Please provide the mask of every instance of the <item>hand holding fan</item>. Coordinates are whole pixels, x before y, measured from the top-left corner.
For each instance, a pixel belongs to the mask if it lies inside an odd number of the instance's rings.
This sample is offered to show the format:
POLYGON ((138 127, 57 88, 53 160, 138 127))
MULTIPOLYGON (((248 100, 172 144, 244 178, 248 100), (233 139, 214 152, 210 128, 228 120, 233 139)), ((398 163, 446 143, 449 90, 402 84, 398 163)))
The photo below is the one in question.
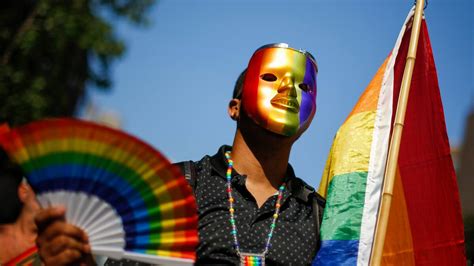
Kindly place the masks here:
POLYGON ((197 240, 197 223, 196 206, 192 192, 179 170, 157 151, 143 142, 122 132, 92 123, 73 119, 50 119, 31 123, 4 133, 0 138, 0 143, 13 159, 21 165, 42 206, 64 205, 66 209, 66 220, 84 230, 88 235, 93 253, 119 259, 123 258, 156 264, 188 265, 194 263, 197 240))

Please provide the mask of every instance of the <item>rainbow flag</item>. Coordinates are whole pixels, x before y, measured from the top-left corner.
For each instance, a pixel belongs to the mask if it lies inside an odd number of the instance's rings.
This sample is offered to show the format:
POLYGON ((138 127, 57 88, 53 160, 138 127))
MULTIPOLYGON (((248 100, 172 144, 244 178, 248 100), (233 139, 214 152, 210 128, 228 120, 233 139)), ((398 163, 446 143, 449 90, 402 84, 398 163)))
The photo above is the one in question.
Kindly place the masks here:
MULTIPOLYGON (((399 156, 395 185, 383 254, 383 264, 396 265, 465 265, 463 226, 457 184, 451 157, 433 55, 425 21, 423 20, 421 29, 399 156)), ((327 200, 321 230, 321 248, 312 265, 368 265, 371 254, 391 133, 411 34, 411 19, 414 13, 412 8, 402 28, 394 48, 379 69, 350 114, 335 136, 318 192, 327 200)))
POLYGON ((9 124, 4 123, 2 124, 0 124, 0 135, 9 131, 10 129, 8 125, 9 124))

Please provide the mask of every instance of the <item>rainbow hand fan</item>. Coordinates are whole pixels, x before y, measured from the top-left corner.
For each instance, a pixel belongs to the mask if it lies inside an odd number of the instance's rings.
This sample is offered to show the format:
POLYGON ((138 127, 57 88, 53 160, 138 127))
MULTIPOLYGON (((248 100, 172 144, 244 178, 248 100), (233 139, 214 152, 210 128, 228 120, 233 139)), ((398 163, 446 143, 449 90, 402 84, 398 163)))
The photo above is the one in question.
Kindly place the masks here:
POLYGON ((66 207, 66 220, 82 229, 88 234, 93 253, 117 259, 123 258, 156 264, 188 265, 194 263, 197 240, 197 216, 195 201, 190 188, 179 170, 157 151, 143 142, 122 132, 92 123, 73 119, 53 119, 35 122, 6 132, 0 138, 0 143, 13 159, 21 165, 42 206, 62 205, 66 207))

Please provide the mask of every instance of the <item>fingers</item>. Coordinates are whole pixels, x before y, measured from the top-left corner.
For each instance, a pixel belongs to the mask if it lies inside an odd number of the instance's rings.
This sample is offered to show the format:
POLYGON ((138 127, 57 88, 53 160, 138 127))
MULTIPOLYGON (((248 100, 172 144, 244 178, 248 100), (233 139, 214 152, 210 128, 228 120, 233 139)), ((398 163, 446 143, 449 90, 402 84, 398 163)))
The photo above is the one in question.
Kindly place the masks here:
POLYGON ((67 223, 63 220, 56 220, 49 223, 47 227, 41 232, 40 241, 51 241, 55 238, 59 236, 66 236, 77 240, 86 243, 88 242, 88 238, 85 232, 77 227, 73 225, 67 223))
POLYGON ((36 241, 42 255, 46 257, 47 256, 52 256, 56 255, 61 252, 65 249, 74 249, 84 253, 90 253, 90 248, 88 244, 88 238, 86 234, 82 230, 75 226, 67 223, 61 220, 50 222, 48 226, 39 234, 36 241))
POLYGON ((82 253, 87 253, 91 250, 88 250, 87 243, 82 242, 68 236, 64 235, 59 235, 53 239, 45 245, 45 252, 46 252, 51 255, 54 256, 60 253, 65 249, 71 249, 76 250, 82 253))
POLYGON ((80 260, 82 261, 91 250, 84 232, 78 228, 62 221, 57 221, 50 224, 44 231, 42 235, 38 236, 37 240, 37 244, 40 256, 46 265, 66 265, 80 260))
POLYGON ((43 257, 43 261, 45 265, 66 265, 71 264, 82 259, 82 253, 76 250, 72 249, 67 249, 58 254, 54 256, 43 257))
POLYGON ((39 231, 42 231, 47 225, 53 221, 58 220, 64 220, 65 211, 65 207, 56 207, 54 208, 49 208, 40 210, 35 217, 35 222, 39 231))
POLYGON ((66 222, 64 218, 65 211, 64 208, 48 208, 39 212, 35 218, 35 221, 38 227, 38 236, 36 240, 39 254, 46 265, 63 265, 81 261, 90 253, 90 247, 88 243, 88 238, 85 232, 79 228, 66 222))

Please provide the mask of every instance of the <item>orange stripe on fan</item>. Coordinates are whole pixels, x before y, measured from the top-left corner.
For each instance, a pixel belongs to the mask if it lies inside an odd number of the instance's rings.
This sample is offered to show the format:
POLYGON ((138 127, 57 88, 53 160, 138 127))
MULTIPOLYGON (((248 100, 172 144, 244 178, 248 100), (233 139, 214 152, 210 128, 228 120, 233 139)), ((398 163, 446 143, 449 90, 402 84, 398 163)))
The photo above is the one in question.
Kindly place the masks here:
POLYGON ((381 87, 387 63, 391 55, 389 55, 384 62, 380 67, 372 80, 367 87, 364 92, 359 99, 352 111, 347 118, 346 121, 352 116, 358 113, 368 111, 373 111, 377 109, 378 100, 381 87))
POLYGON ((383 252, 383 258, 382 265, 415 265, 413 243, 409 218, 408 215, 403 185, 399 171, 397 171, 389 217, 385 242, 383 252))

